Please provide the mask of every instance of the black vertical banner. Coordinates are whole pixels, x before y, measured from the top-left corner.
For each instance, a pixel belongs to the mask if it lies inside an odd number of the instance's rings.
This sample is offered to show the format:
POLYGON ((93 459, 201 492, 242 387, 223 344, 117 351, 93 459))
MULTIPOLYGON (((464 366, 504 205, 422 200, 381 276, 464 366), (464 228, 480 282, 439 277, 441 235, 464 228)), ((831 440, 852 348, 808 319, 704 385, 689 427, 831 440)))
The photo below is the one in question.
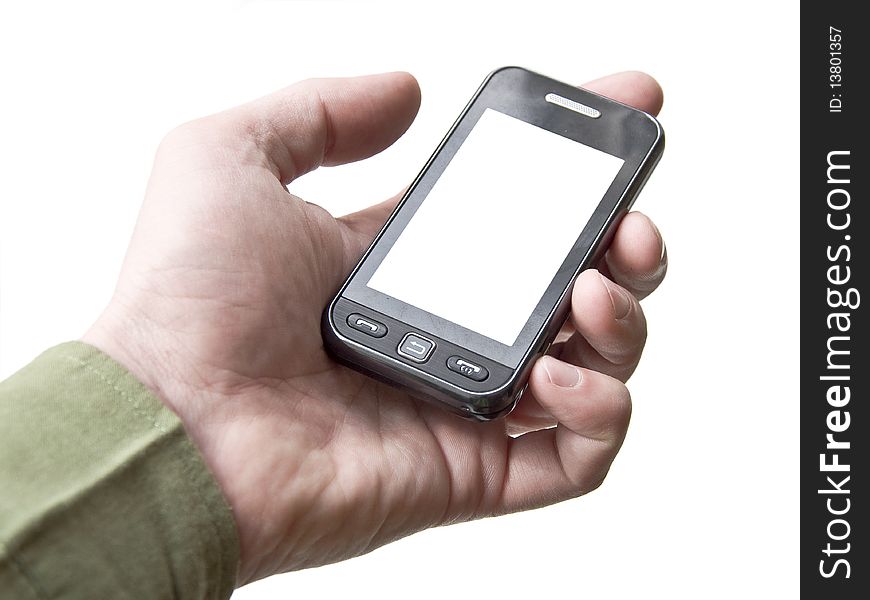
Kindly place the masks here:
POLYGON ((868 492, 870 477, 866 464, 870 453, 870 414, 867 409, 870 377, 870 345, 867 313, 870 308, 870 291, 865 286, 870 268, 867 252, 867 239, 870 234, 870 166, 867 159, 870 146, 868 50, 870 24, 857 13, 866 7, 861 3, 815 1, 801 3, 801 157, 800 162, 801 208, 801 492, 801 590, 809 598, 867 598, 870 588, 870 535, 867 530, 868 492))

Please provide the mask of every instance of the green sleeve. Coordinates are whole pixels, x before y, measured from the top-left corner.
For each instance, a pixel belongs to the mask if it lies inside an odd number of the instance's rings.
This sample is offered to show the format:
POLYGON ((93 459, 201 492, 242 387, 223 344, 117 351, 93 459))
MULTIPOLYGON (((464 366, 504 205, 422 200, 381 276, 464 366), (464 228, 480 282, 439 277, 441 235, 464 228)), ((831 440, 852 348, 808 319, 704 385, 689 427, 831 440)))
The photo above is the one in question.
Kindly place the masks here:
POLYGON ((238 541, 232 514, 219 488, 175 414, 121 366, 91 346, 73 341, 50 349, 0 385, 0 599, 96 598, 229 598, 234 587, 238 562, 238 541))

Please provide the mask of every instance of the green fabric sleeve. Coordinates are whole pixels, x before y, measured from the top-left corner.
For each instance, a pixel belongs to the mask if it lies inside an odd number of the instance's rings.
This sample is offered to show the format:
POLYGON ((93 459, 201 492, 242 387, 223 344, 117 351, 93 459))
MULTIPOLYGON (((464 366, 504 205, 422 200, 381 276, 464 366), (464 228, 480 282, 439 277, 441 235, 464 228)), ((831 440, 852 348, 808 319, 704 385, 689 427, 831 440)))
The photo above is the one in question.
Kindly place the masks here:
POLYGON ((238 562, 238 539, 230 509, 217 484, 175 414, 119 364, 92 347, 77 341, 53 347, 0 385, 0 598, 17 600, 58 598, 95 599, 229 598, 234 588, 238 562))

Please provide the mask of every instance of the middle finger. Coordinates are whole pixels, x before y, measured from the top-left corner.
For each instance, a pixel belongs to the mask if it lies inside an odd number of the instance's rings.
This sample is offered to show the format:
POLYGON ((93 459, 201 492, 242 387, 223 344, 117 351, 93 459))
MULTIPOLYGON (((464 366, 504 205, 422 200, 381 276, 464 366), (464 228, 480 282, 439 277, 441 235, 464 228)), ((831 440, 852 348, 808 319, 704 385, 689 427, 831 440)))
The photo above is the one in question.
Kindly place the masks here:
POLYGON ((647 331, 645 318, 640 304, 632 294, 594 270, 587 270, 579 276, 575 284, 572 299, 571 318, 576 332, 564 342, 555 345, 553 351, 561 360, 601 372, 623 381, 627 380, 636 368, 645 344, 647 331))

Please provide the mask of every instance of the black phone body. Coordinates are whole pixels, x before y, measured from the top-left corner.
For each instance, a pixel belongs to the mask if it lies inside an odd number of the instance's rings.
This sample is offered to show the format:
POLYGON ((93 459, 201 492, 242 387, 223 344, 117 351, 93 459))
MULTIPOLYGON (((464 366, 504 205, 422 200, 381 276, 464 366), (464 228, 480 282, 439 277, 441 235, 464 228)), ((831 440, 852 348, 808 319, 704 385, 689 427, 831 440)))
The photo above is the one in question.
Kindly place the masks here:
POLYGON ((664 133, 655 118, 639 110, 518 67, 505 67, 488 75, 322 315, 322 333, 327 350, 342 363, 471 419, 490 420, 509 413, 523 392, 534 360, 546 352, 570 310, 570 291, 578 274, 600 261, 619 222, 630 207, 663 153, 664 133))

